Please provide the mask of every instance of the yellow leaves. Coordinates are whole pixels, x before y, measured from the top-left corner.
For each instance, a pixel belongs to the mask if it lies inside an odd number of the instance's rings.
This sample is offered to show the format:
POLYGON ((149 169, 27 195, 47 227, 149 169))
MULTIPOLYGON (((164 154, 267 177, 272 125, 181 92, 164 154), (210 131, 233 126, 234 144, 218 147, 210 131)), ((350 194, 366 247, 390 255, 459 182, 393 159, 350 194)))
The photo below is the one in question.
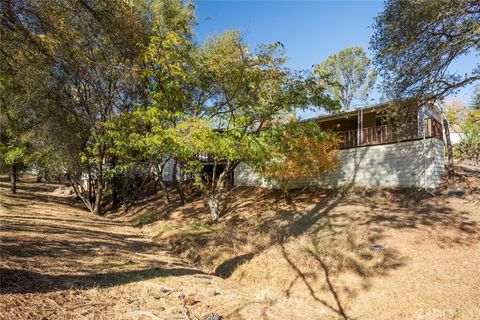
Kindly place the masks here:
POLYGON ((292 122, 292 123, 272 129, 263 135, 267 148, 263 154, 264 162, 260 161, 256 165, 260 172, 268 179, 273 180, 282 188, 287 188, 289 183, 297 179, 316 176, 333 169, 338 165, 338 138, 333 134, 322 132, 315 124, 303 122, 292 122))
POLYGON ((469 110, 466 115, 465 118, 465 122, 468 123, 477 124, 478 127, 479 125, 479 131, 480 129, 480 110, 469 110))

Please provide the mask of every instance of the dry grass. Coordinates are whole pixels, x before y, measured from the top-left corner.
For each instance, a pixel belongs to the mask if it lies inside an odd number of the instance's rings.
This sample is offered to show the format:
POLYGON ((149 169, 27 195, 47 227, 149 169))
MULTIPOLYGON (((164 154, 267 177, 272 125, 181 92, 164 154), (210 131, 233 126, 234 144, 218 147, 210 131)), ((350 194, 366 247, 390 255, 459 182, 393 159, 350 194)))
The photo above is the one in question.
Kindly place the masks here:
POLYGON ((253 317, 244 315, 255 314, 259 317, 286 319, 308 315, 321 318, 331 315, 366 318, 474 318, 480 311, 480 282, 474 266, 480 263, 480 228, 479 194, 480 178, 459 177, 447 182, 435 197, 421 190, 371 190, 365 189, 339 190, 343 196, 327 195, 321 192, 299 193, 294 196, 294 206, 285 206, 274 191, 238 187, 229 199, 229 213, 217 224, 210 226, 208 233, 196 234, 162 232, 170 226, 181 229, 192 220, 208 224, 208 213, 201 202, 195 202, 172 212, 169 219, 143 228, 145 232, 181 256, 207 271, 236 282, 249 290, 266 306, 270 316, 254 313, 260 307, 248 305, 235 314, 239 319, 253 317), (447 195, 446 190, 452 186, 466 191, 466 196, 462 198, 447 195), (380 243, 386 250, 374 251, 369 247, 380 243), (441 267, 434 264, 436 260, 443 261, 441 267), (452 277, 454 271, 463 278, 452 277), (301 307, 301 313, 292 304, 301 307))
POLYGON ((18 196, 7 195, 6 183, 1 184, 1 267, 0 319, 202 319, 203 315, 212 310, 229 319, 329 319, 346 318, 369 319, 476 319, 480 313, 480 278, 477 273, 480 262, 480 179, 459 177, 445 184, 467 191, 464 197, 447 196, 444 188, 435 198, 423 192, 382 190, 343 190, 344 196, 327 195, 319 191, 294 194, 294 206, 285 205, 274 191, 246 188, 235 189, 228 202, 229 212, 215 225, 210 224, 207 210, 200 200, 179 208, 166 210, 154 198, 140 203, 138 210, 105 218, 95 217, 75 206, 73 199, 52 194, 55 186, 21 183, 18 196), (191 306, 184 306, 178 294, 193 297, 200 302, 191 306), (374 251, 369 248, 374 244, 384 245, 385 250, 374 251), (141 230, 131 224, 144 225, 141 230))
MULTIPOLYGON (((190 266, 140 234, 139 229, 125 225, 125 219, 113 220, 97 217, 74 206, 73 198, 60 196, 54 193, 55 185, 27 183, 19 183, 18 195, 9 195, 6 182, 1 182, 0 233, 0 254, 0 319, 141 319, 158 319, 162 318, 194 319, 194 315, 200 317, 210 309, 207 305, 195 306, 195 310, 183 306, 181 301, 177 299, 177 293, 190 291, 190 287, 183 282, 183 278, 192 278, 187 283, 194 283, 203 277, 211 278, 201 271, 190 266), (162 286, 168 286, 168 292, 163 292, 162 286), (172 277, 177 280, 167 284, 172 277)), ((208 301, 208 295, 204 292, 194 291, 202 301, 208 301)))

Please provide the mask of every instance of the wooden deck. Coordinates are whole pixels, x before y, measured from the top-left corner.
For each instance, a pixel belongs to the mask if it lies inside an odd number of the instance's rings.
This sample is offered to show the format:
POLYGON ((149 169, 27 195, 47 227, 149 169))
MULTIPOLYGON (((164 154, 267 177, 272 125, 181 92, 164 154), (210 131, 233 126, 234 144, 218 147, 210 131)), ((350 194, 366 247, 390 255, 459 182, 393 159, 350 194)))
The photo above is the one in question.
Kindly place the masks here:
MULTIPOLYGON (((342 141, 340 145, 340 149, 352 148, 361 146, 378 145, 404 141, 408 141, 422 139, 424 136, 419 134, 418 125, 415 123, 408 126, 400 131, 395 129, 393 125, 383 125, 369 128, 365 128, 359 132, 359 130, 342 131, 338 133, 342 141)), ((427 138, 435 138, 443 140, 441 124, 438 121, 430 119, 426 119, 424 126, 425 136, 427 138)))

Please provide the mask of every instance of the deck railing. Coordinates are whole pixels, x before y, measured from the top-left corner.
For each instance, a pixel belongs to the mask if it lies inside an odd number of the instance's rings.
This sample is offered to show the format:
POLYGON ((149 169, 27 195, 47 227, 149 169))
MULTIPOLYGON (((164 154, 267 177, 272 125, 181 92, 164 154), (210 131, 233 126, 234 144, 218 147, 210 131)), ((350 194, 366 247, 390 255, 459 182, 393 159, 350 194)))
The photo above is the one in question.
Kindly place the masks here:
POLYGON ((201 161, 202 162, 213 162, 213 156, 211 154, 204 152, 202 152, 197 154, 197 159, 201 161))
MULTIPOLYGON (((388 125, 375 126, 377 127, 364 128, 359 136, 358 130, 343 131, 338 133, 342 141, 340 145, 341 149, 357 147, 358 146, 377 145, 391 143, 401 141, 416 140, 424 137, 419 132, 417 125, 415 124, 410 125, 400 130, 396 130, 393 125, 388 125)), ((441 126, 436 120, 426 119, 424 126, 425 133, 425 137, 429 138, 433 137, 442 140, 442 131, 441 126)))

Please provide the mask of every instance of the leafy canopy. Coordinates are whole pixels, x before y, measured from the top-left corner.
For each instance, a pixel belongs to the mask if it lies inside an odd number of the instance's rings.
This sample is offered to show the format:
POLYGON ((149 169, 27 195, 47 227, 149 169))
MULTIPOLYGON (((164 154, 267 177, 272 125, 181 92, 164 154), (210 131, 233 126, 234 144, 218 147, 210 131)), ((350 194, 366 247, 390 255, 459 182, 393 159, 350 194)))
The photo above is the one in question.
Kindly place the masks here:
POLYGON ((419 0, 387 0, 384 9, 376 18, 374 26, 375 32, 370 42, 371 48, 375 53, 374 63, 382 70, 381 74, 384 80, 384 87, 388 96, 394 99, 415 97, 430 101, 440 100, 464 86, 480 80, 480 62, 468 74, 462 75, 449 72, 449 68, 454 60, 462 56, 469 54, 479 55, 480 46, 480 3, 475 0, 457 0, 441 1, 419 0))
POLYGON ((295 186, 295 182, 320 175, 335 168, 339 164, 337 159, 339 139, 334 133, 326 132, 322 131, 317 124, 310 122, 304 122, 294 121, 292 122, 272 127, 262 131, 259 137, 256 157, 252 157, 249 163, 267 179, 271 181, 279 187, 287 195, 288 189, 295 186))
POLYGON ((368 95, 375 82, 377 73, 375 69, 372 67, 370 59, 361 47, 352 47, 343 50, 329 57, 324 61, 315 67, 315 71, 320 75, 325 77, 330 85, 328 87, 329 93, 333 95, 334 99, 339 101, 343 110, 351 110, 354 99, 360 99, 368 101, 368 95))

